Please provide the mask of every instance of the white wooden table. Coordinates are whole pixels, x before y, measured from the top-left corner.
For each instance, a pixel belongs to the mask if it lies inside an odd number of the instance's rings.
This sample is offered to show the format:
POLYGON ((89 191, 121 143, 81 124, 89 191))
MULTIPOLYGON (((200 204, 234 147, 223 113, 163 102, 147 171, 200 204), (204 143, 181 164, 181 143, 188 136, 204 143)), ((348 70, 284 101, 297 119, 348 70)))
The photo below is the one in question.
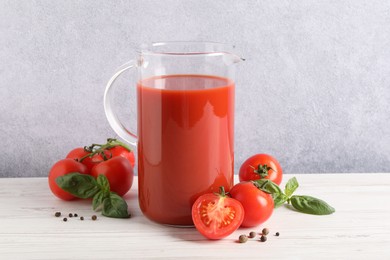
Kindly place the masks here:
POLYGON ((292 176, 296 176, 300 184, 296 194, 311 195, 323 199, 336 208, 336 213, 328 216, 314 216, 295 212, 284 207, 275 210, 270 220, 256 228, 240 229, 227 238, 217 241, 210 241, 201 236, 194 228, 177 228, 156 224, 146 219, 139 210, 136 184, 125 197, 133 217, 129 219, 116 219, 106 218, 92 211, 90 201, 80 201, 66 202, 56 199, 49 191, 46 178, 36 178, 0 179, 0 259, 102 259, 173 258, 236 259, 251 258, 268 259, 390 259, 390 174, 291 174, 285 176, 283 184, 292 176), (244 244, 235 242, 240 234, 248 234, 251 230, 260 231, 264 226, 270 229, 267 243, 251 240, 244 244), (56 211, 60 211, 64 214, 76 213, 85 217, 84 221, 68 217, 67 223, 53 216, 56 211), (89 219, 94 213, 99 217, 95 222, 89 219), (273 236, 274 232, 280 232, 280 237, 273 236))

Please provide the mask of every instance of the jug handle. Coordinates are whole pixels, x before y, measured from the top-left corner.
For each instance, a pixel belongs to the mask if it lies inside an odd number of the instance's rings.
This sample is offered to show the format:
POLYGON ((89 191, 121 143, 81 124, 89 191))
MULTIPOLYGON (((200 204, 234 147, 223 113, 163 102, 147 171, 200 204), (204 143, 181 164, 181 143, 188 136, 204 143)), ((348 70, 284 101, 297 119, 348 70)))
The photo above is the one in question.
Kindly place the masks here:
POLYGON ((111 78, 107 84, 104 95, 104 108, 106 117, 110 125, 117 135, 124 140, 135 147, 136 147, 137 143, 137 136, 133 133, 124 127, 124 126, 120 121, 118 117, 114 112, 112 107, 113 99, 113 87, 116 80, 121 74, 127 70, 134 68, 136 64, 134 60, 130 60, 130 61, 122 65, 119 69, 111 78))

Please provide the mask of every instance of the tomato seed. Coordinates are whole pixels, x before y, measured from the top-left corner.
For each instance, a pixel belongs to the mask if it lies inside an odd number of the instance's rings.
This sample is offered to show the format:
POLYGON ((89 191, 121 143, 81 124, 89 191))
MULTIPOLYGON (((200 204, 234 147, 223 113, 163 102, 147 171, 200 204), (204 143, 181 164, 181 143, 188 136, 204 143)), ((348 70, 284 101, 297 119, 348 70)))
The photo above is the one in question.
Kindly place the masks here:
POLYGON ((61 212, 56 212, 55 215, 55 217, 60 217, 61 216, 61 212))
POLYGON ((253 238, 256 237, 256 232, 253 231, 249 233, 249 238, 253 238))
POLYGON ((67 220, 67 218, 63 218, 63 221, 66 222, 67 220))
POLYGON ((73 217, 73 214, 71 213, 69 213, 69 217, 73 217))
POLYGON ((263 236, 264 235, 268 235, 269 233, 269 229, 268 228, 264 228, 262 231, 263 236))
POLYGON ((92 217, 92 220, 96 220, 97 218, 96 214, 95 216, 94 214, 92 217))
POLYGON ((262 235, 260 239, 261 242, 263 242, 267 241, 267 237, 263 235, 262 235))
POLYGON ((246 243, 248 239, 249 238, 245 235, 240 235, 239 238, 239 242, 242 243, 246 243))

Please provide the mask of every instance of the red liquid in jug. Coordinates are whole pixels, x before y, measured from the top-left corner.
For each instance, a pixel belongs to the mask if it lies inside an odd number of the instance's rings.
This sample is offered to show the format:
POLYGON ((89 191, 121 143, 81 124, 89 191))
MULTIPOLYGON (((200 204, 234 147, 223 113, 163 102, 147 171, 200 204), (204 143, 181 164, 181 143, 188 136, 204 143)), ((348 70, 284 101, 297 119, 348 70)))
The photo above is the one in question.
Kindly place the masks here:
POLYGON ((220 186, 224 186, 227 192, 233 186, 234 164, 234 82, 226 78, 203 75, 169 75, 144 79, 137 84, 138 111, 138 161, 139 199, 140 207, 145 216, 158 223, 176 225, 192 225, 191 208, 194 201, 203 193, 218 192, 220 186))

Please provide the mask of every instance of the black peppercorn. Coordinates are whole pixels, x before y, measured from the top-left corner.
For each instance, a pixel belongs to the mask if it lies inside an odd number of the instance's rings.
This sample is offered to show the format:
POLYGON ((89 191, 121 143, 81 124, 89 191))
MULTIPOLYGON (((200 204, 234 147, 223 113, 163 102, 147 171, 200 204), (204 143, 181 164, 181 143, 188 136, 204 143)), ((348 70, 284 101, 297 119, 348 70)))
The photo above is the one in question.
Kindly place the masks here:
POLYGON ((97 218, 96 214, 95 216, 94 214, 92 217, 92 220, 96 220, 97 218))
POLYGON ((60 217, 61 216, 61 212, 56 212, 55 215, 55 217, 60 217))
POLYGON ((260 239, 261 242, 263 242, 267 241, 267 237, 263 235, 262 235, 260 239))
POLYGON ((275 236, 279 236, 281 234, 278 232, 276 232, 275 236))
POLYGON ((63 218, 63 221, 66 222, 67 220, 67 218, 63 218))
POLYGON ((268 228, 264 228, 262 231, 263 236, 264 235, 268 235, 269 233, 269 229, 268 228))
POLYGON ((69 217, 73 217, 73 214, 71 213, 69 213, 69 217))
POLYGON ((78 217, 78 214, 76 213, 72 216, 77 217, 78 217))
POLYGON ((248 239, 249 238, 245 235, 240 235, 239 238, 239 242, 242 243, 246 243, 248 239))
POLYGON ((82 216, 81 215, 80 220, 84 220, 84 217, 82 216))
POLYGON ((253 231, 249 233, 249 238, 253 238, 256 237, 256 232, 253 231))

